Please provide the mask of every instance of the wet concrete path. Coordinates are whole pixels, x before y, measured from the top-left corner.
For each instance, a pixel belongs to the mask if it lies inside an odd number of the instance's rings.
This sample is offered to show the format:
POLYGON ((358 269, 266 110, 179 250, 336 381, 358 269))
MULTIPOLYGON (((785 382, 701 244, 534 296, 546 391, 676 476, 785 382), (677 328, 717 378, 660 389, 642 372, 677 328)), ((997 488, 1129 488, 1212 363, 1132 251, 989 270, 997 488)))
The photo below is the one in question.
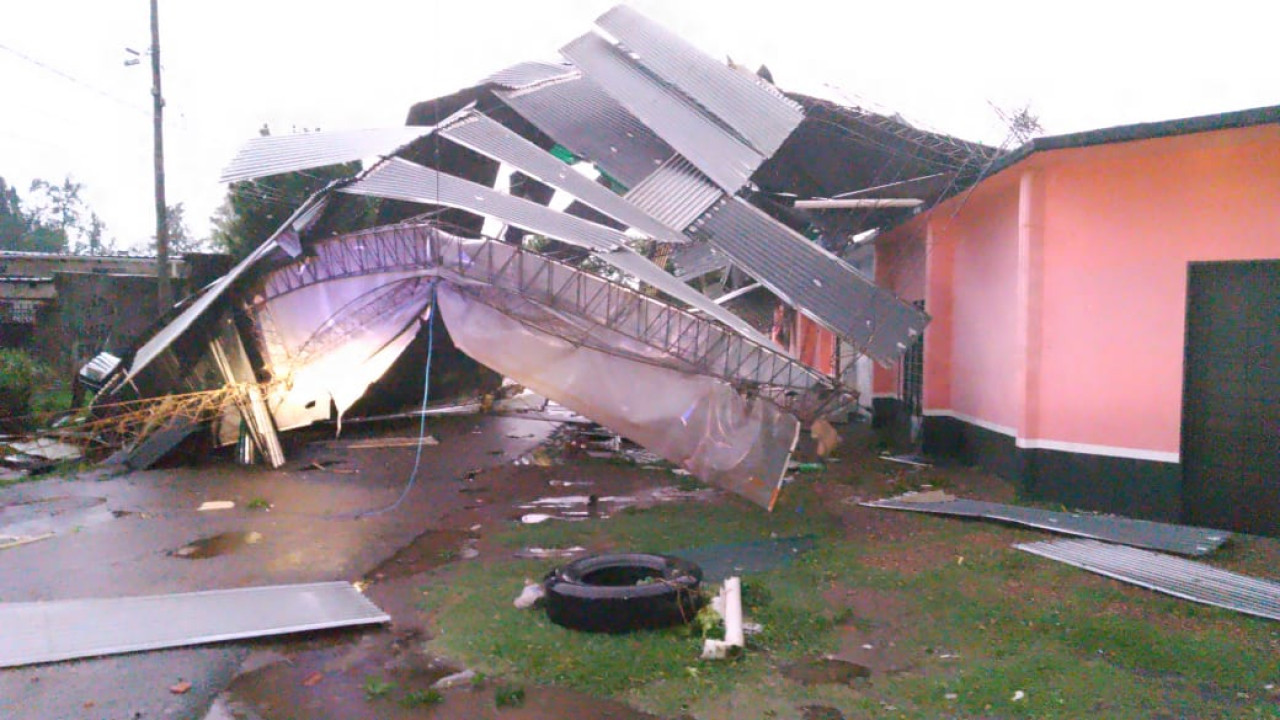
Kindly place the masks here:
MULTIPOLYGON (((0 602, 139 595, 328 580, 360 580, 428 529, 462 531, 441 526, 450 514, 475 498, 460 491, 469 472, 508 463, 541 443, 556 426, 550 422, 493 417, 433 418, 427 429, 441 444, 425 447, 416 485, 397 509, 378 513, 401 495, 413 464, 415 447, 352 449, 344 443, 308 443, 290 436, 289 463, 279 470, 239 467, 222 460, 195 467, 148 471, 110 479, 49 479, 0 489, 0 536, 33 538, 30 543, 0 550, 0 602), (197 511, 202 502, 233 500, 233 509, 197 511)), ((16 720, 58 718, 199 718, 238 672, 249 651, 246 644, 225 644, 25 667, 0 671, 0 717, 16 720), (168 689, 182 680, 193 683, 190 692, 178 695, 168 689)), ((417 426, 359 427, 342 438, 414 435, 417 426)))

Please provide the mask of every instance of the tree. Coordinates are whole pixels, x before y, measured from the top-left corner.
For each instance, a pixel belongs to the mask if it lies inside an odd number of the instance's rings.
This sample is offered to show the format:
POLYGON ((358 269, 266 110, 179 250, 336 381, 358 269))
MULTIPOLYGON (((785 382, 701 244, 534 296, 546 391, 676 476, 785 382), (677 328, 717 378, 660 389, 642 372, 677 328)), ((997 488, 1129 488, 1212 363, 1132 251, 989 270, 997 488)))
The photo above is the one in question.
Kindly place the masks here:
POLYGON ((15 188, 7 185, 0 176, 0 249, 16 251, 58 253, 67 251, 68 243, 65 231, 55 225, 45 224, 37 213, 27 211, 15 188))
MULTIPOLYGON (((173 255, 180 255, 184 253, 201 252, 206 251, 208 243, 203 239, 193 237, 185 221, 185 210, 184 203, 180 202, 175 205, 167 207, 166 218, 166 224, 169 252, 173 255)), ((152 236, 149 247, 151 252, 158 252, 156 238, 152 236)))
MULTIPOLYGON (((213 247, 230 254, 237 260, 245 257, 271 236, 297 209, 306 199, 336 179, 349 177, 360 170, 360 163, 349 163, 301 171, 285 173, 253 180, 231 183, 226 197, 211 219, 214 230, 210 240, 213 247)), ((264 136, 270 135, 270 129, 265 124, 259 133, 264 136)), ((361 199, 361 207, 368 207, 368 203, 361 199)))
POLYGON ((33 204, 30 217, 41 226, 58 229, 75 252, 82 252, 87 249, 85 215, 90 212, 81 197, 82 184, 74 182, 68 175, 59 186, 41 179, 33 180, 30 187, 32 195, 29 199, 33 204), (72 245, 73 238, 77 241, 72 245))

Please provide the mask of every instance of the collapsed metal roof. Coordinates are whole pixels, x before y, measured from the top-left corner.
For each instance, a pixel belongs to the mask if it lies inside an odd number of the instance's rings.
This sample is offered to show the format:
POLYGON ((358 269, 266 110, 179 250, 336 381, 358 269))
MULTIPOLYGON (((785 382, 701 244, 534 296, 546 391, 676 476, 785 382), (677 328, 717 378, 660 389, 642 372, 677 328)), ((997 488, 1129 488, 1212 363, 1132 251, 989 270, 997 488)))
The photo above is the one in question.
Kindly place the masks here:
POLYGON ((425 315, 439 311, 459 348, 491 367, 644 445, 699 475, 771 507, 800 425, 850 402, 852 394, 837 380, 798 363, 747 322, 685 282, 730 266, 880 363, 894 362, 928 319, 801 233, 804 216, 769 197, 795 185, 787 177, 827 177, 804 167, 812 148, 796 148, 794 133, 807 127, 806 107, 755 75, 725 66, 629 8, 617 7, 597 20, 600 31, 586 34, 561 49, 569 64, 530 62, 497 71, 475 87, 414 106, 408 127, 255 139, 234 160, 223 177, 246 179, 377 156, 372 167, 317 194, 261 247, 182 310, 126 360, 127 380, 108 387, 116 395, 141 397, 249 386, 221 415, 220 439, 234 440, 237 412, 273 462, 282 461, 278 443, 262 436, 327 417, 331 402, 342 413, 387 369, 417 332, 425 315), (352 194, 404 203, 377 226, 311 236, 333 207, 352 194), (529 233, 569 250, 539 251, 524 239, 529 233), (481 228, 508 228, 485 238, 481 228), (795 167, 777 162, 785 153, 795 167))

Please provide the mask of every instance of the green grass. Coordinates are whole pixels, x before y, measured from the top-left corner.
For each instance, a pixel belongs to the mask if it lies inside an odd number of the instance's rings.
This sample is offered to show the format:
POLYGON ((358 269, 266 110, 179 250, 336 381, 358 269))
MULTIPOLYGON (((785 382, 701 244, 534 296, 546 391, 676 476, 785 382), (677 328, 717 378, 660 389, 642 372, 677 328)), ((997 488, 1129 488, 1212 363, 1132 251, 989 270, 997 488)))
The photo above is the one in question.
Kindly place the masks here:
POLYGON ((64 384, 58 384, 39 388, 33 392, 31 400, 31 412, 37 414, 61 412, 70 410, 72 401, 72 390, 64 384))
POLYGON ((395 683, 383 679, 379 677, 370 675, 366 677, 363 688, 367 700, 375 700, 385 698, 395 687, 395 683))
POLYGON ((409 709, 425 707, 441 703, 444 698, 440 691, 433 689, 427 689, 425 690, 415 690, 407 692, 400 701, 401 706, 409 709))
MULTIPOLYGON (((592 550, 657 551, 810 533, 821 536, 815 549, 783 567, 743 578, 747 618, 765 626, 741 657, 729 662, 699 661, 702 626, 611 636, 573 632, 550 623, 542 612, 516 610, 511 603, 527 579, 541 578, 554 562, 520 560, 462 564, 440 569, 423 605, 435 629, 430 649, 501 680, 500 688, 522 683, 553 684, 624 701, 664 716, 726 717, 729 708, 753 707, 753 717, 794 717, 800 704, 835 706, 848 717, 1069 718, 1228 717, 1280 718, 1280 706, 1263 686, 1280 683, 1280 625, 1149 593, 1012 549, 1010 544, 1040 535, 1020 529, 915 515, 909 539, 845 538, 802 484, 770 515, 741 503, 672 505, 622 513, 602 522, 513 526, 494 538, 503 547, 584 545, 592 550), (829 606, 822 591, 835 586, 873 591, 899 598, 904 616, 893 639, 913 667, 904 673, 877 676, 863 687, 801 686, 780 675, 778 668, 799 658, 837 651, 841 626, 867 631, 877 623, 846 608, 829 606), (916 551, 933 553, 928 562, 893 563, 885 558, 912 558, 916 551)), ((1246 561, 1266 556, 1261 550, 1248 547, 1246 561)))

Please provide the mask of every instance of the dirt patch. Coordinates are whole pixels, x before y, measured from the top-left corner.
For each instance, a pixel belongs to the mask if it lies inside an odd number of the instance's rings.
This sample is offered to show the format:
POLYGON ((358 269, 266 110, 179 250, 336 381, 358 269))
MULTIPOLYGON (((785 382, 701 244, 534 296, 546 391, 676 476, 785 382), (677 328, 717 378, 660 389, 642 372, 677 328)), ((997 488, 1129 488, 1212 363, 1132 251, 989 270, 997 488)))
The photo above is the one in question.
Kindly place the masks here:
POLYGON ((480 676, 445 689, 432 689, 436 682, 460 669, 422 652, 423 635, 412 631, 372 633, 354 641, 340 636, 322 637, 285 646, 284 652, 263 648, 246 665, 258 667, 237 677, 219 701, 231 716, 278 720, 304 717, 316 720, 354 720, 358 719, 405 720, 427 716, 441 720, 465 720, 499 718, 506 720, 562 720, 566 718, 611 718, 617 720, 649 720, 656 717, 633 709, 625 705, 554 687, 516 686, 480 676), (523 691, 523 700, 515 707, 498 708, 498 697, 509 698, 512 687, 523 691))
POLYGON ((836 586, 824 592, 824 598, 835 611, 848 611, 848 621, 839 628, 840 648, 831 658, 866 668, 872 677, 904 671, 912 667, 910 652, 898 643, 910 619, 910 606, 907 600, 899 595, 867 588, 851 588, 836 586))
POLYGON ((808 705, 800 707, 802 720, 844 720, 844 715, 837 709, 829 706, 819 705, 808 705))
POLYGON ((415 690, 427 690, 433 683, 459 669, 427 656, 422 650, 423 636, 417 631, 399 632, 375 632, 353 640, 344 636, 319 636, 308 641, 280 646, 282 651, 265 650, 247 664, 261 666, 236 678, 228 688, 225 703, 233 715, 246 709, 264 720, 283 720, 300 717, 315 718, 413 717, 417 711, 399 707, 393 700, 415 690))

